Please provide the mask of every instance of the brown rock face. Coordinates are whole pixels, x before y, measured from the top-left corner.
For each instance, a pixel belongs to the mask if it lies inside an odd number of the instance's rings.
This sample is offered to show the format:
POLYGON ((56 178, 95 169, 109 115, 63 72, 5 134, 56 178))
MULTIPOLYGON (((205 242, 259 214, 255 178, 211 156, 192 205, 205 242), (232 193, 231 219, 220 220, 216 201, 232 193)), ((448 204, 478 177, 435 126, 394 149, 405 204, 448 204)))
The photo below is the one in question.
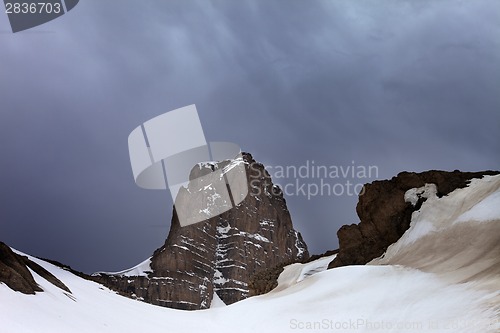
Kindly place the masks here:
POLYGON ((420 173, 402 172, 390 180, 376 181, 365 185, 363 194, 359 198, 356 210, 360 220, 360 224, 345 225, 341 227, 337 233, 339 241, 339 252, 336 258, 330 263, 329 268, 338 267, 348 265, 364 264, 382 255, 388 247, 399 239, 410 226, 411 216, 414 211, 419 209, 425 199, 421 197, 415 206, 410 203, 404 201, 404 195, 407 190, 421 187, 428 183, 436 184, 439 197, 445 195, 456 189, 465 187, 470 179, 480 178, 484 175, 492 175, 500 173, 495 171, 473 172, 462 172, 458 171, 450 172, 434 170, 420 173))
POLYGON ((21 257, 15 253, 4 243, 0 242, 0 281, 6 284, 10 288, 25 294, 34 294, 37 292, 43 291, 36 283, 21 257))
POLYGON ((25 294, 35 294, 35 292, 41 292, 44 290, 38 286, 28 268, 28 267, 36 273, 59 288, 70 293, 72 292, 59 280, 49 272, 34 262, 30 260, 25 256, 21 256, 15 253, 4 243, 0 242, 0 282, 5 283, 10 288, 25 294))
MULTIPOLYGON (((151 259, 151 272, 146 276, 129 276, 109 275, 101 273, 94 277, 98 281, 123 294, 150 303, 174 308, 191 310, 208 308, 215 293, 227 304, 236 302, 249 296, 248 284, 253 274, 286 262, 302 260, 309 256, 306 245, 298 232, 294 230, 286 203, 279 188, 273 185, 269 175, 262 165, 254 160, 250 154, 243 153, 240 163, 244 163, 245 167, 249 194, 240 204, 222 214, 199 223, 181 227, 177 213, 174 209, 170 232, 164 245, 155 251, 151 259)), ((191 172, 192 177, 197 177, 228 165, 226 161, 219 164, 209 164, 196 166, 191 172)), ((189 196, 181 200, 188 200, 190 194, 181 190, 178 196, 189 196)))

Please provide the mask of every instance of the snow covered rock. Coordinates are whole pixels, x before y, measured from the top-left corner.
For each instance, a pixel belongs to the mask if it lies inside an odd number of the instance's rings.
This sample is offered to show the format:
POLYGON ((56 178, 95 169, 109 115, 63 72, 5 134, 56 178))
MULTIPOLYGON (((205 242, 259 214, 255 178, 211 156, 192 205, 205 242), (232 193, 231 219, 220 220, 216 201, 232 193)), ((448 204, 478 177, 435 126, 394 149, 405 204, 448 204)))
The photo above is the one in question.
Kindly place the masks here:
POLYGON ((371 265, 401 265, 436 274, 444 280, 451 283, 468 283, 471 287, 496 293, 495 308, 500 310, 500 228, 500 175, 486 176, 481 179, 473 179, 467 188, 458 189, 443 197, 431 196, 423 203, 420 209, 412 214, 410 227, 399 240, 388 248, 384 255, 371 261, 371 265))
MULTIPOLYGON (((93 278, 124 295, 157 305, 180 309, 194 310, 210 308, 215 293, 226 304, 231 304, 249 297, 248 283, 253 274, 285 262, 298 261, 308 258, 307 247, 300 234, 293 227, 290 215, 282 194, 272 183, 269 175, 262 164, 256 162, 250 154, 244 153, 241 159, 216 163, 206 163, 195 166, 191 172, 193 179, 216 169, 230 168, 234 163, 244 163, 250 193, 241 204, 226 212, 199 223, 181 227, 177 213, 174 209, 170 232, 164 245, 155 251, 146 268, 140 270, 140 274, 133 275, 138 269, 132 269, 112 274, 99 273, 93 278)), ((179 195, 186 196, 183 200, 189 200, 190 191, 179 191, 179 195)), ((205 185, 207 192, 211 189, 205 185)))
POLYGON ((371 260, 380 256, 386 251, 387 247, 396 242, 409 228, 412 213, 420 208, 426 197, 434 193, 440 198, 456 189, 467 186, 469 179, 480 178, 486 175, 499 174, 495 171, 471 172, 461 172, 457 170, 451 172, 431 170, 422 173, 402 172, 389 180, 376 181, 365 185, 363 193, 359 198, 356 210, 360 220, 359 224, 344 225, 337 233, 339 241, 339 254, 329 266, 331 268, 356 264, 365 264, 371 260))

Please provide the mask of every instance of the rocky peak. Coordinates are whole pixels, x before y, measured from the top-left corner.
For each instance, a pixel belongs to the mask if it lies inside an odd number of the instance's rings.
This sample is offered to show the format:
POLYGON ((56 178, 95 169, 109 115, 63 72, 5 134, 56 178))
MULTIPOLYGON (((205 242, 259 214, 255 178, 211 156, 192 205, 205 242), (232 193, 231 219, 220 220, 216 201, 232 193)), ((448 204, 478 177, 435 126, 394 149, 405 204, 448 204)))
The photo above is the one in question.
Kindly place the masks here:
MULTIPOLYGON (((215 292, 227 305, 249 297, 248 283, 253 274, 286 262, 302 260, 309 256, 306 245, 297 231, 293 229, 291 218, 281 191, 277 186, 273 185, 270 177, 263 165, 255 161, 249 153, 243 153, 238 158, 217 163, 200 163, 191 170, 191 180, 207 175, 216 170, 229 171, 234 164, 244 165, 246 178, 246 183, 236 185, 248 187, 248 194, 239 204, 217 216, 212 217, 201 222, 181 227, 176 209, 174 208, 170 231, 164 245, 156 250, 140 276, 129 273, 111 274, 100 273, 95 276, 96 280, 123 294, 150 303, 175 308, 192 310, 209 308, 215 292)), ((176 200, 176 208, 178 202, 189 205, 195 200, 205 200, 210 192, 200 196, 199 188, 193 189, 189 186, 180 190, 176 200)), ((206 192, 211 190, 207 184, 199 184, 206 192)), ((195 202, 194 207, 200 206, 195 202)))

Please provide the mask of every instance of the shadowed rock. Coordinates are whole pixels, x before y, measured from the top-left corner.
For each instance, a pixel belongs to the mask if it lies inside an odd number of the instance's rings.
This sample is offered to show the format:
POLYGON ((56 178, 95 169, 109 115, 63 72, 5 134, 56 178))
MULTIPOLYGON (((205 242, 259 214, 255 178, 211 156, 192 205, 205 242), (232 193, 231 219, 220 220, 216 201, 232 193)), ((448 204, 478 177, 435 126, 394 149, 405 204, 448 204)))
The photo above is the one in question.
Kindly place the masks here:
POLYGON ((68 287, 53 275, 42 267, 29 259, 25 256, 22 256, 15 253, 4 243, 0 242, 0 281, 6 284, 10 288, 25 294, 35 294, 35 292, 42 292, 43 290, 35 281, 28 267, 37 274, 59 288, 71 293, 68 287))

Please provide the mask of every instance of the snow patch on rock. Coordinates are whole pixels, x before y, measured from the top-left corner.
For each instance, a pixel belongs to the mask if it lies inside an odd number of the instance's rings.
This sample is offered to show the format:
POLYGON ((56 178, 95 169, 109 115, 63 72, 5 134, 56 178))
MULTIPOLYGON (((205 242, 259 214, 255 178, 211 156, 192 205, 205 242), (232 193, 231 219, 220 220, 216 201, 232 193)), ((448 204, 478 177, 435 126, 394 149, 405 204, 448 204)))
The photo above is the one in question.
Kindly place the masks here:
POLYGON ((131 268, 116 272, 97 272, 91 275, 100 275, 98 274, 113 275, 130 277, 139 276, 146 276, 153 271, 150 265, 151 265, 151 258, 153 257, 149 257, 149 258, 145 260, 137 265, 131 268))
POLYGON ((419 188, 414 188, 410 189, 405 193, 404 198, 405 202, 409 202, 414 206, 417 204, 418 200, 422 198, 426 198, 427 199, 436 197, 437 191, 436 185, 434 184, 425 184, 425 185, 419 188))

